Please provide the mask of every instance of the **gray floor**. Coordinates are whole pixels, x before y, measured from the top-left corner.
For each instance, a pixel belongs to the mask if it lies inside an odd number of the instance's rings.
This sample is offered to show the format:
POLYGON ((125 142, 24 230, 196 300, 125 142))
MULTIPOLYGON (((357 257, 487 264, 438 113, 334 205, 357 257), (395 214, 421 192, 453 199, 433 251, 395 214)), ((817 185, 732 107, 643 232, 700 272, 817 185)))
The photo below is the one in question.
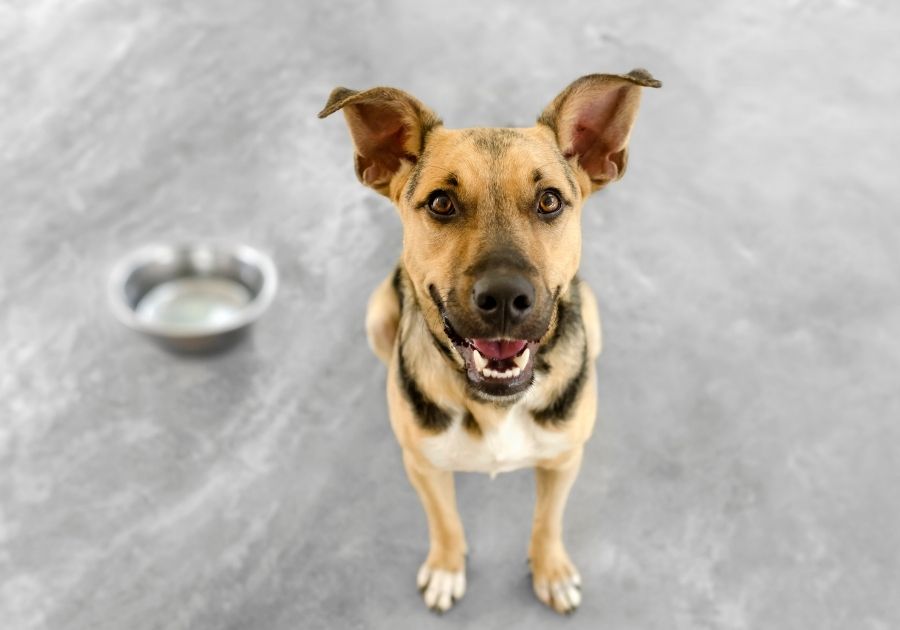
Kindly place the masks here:
POLYGON ((0 623, 4 629, 532 628, 885 630, 900 627, 900 465, 900 158, 900 58, 897 3, 839 1, 728 3, 574 2, 533 3, 235 2, 0 0, 0 623), (524 564, 532 497, 530 472, 459 478, 460 502, 472 549, 468 595, 443 619, 426 613, 412 584, 426 549, 424 517, 402 471, 383 402, 384 371, 365 347, 362 324, 367 293, 391 266, 400 249, 400 224, 388 203, 355 183, 348 135, 340 119, 314 118, 331 87, 388 84, 406 88, 436 109, 450 126, 527 124, 568 81, 588 72, 626 70, 647 66, 666 86, 645 95, 626 179, 589 201, 584 220, 584 273, 599 293, 607 340, 600 362, 601 419, 568 510, 566 539, 585 577, 585 604, 575 616, 560 620, 533 600, 524 564), (282 292, 251 338, 230 353, 210 359, 183 359, 163 352, 113 321, 103 291, 110 264, 145 242, 210 236, 252 243, 272 253, 282 274, 282 292))

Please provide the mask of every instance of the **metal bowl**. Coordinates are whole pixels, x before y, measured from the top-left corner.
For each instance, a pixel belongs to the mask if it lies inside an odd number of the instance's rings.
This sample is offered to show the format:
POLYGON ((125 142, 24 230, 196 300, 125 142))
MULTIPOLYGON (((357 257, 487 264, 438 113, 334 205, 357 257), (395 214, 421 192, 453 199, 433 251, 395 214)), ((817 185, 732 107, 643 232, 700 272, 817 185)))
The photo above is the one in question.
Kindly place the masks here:
POLYGON ((222 349, 234 343, 269 306, 277 289, 277 271, 269 257, 248 246, 204 243, 177 245, 155 245, 142 248, 130 254, 116 264, 111 274, 109 284, 109 301, 114 314, 121 322, 174 350, 184 352, 209 352, 222 349))

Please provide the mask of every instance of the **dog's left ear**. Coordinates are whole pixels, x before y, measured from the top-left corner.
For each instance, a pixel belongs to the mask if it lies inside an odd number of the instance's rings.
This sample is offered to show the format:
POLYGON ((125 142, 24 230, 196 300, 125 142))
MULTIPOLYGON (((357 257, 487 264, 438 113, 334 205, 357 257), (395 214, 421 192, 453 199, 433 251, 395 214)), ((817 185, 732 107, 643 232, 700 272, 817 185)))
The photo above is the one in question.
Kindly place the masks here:
POLYGON ((422 150, 423 138, 428 129, 441 124, 440 119, 429 109, 412 96, 396 88, 378 87, 359 92, 340 87, 333 90, 323 110, 317 115, 322 118, 342 109, 355 146, 355 170, 360 181, 384 195, 389 195, 390 182, 401 166, 401 161, 405 160, 415 163, 422 150))
POLYGON ((631 130, 637 115, 642 87, 661 87, 661 82, 653 78, 646 70, 636 69, 625 75, 597 74, 585 76, 575 81, 556 97, 540 116, 537 122, 551 128, 555 133, 559 147, 566 158, 577 158, 578 164, 589 175, 593 191, 623 176, 627 162, 627 146, 631 130))

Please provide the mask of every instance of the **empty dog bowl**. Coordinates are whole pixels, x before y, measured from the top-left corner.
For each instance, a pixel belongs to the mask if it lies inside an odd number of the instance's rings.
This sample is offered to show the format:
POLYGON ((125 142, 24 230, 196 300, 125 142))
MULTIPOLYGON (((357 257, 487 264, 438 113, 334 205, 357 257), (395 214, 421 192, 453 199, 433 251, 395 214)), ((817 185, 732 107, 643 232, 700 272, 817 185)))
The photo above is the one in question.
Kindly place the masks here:
POLYGON ((148 246, 135 251, 116 264, 110 277, 109 294, 111 307, 117 318, 128 326, 155 339, 171 349, 189 352, 208 352, 224 348, 234 342, 269 306, 277 289, 277 272, 269 257, 247 245, 198 244, 148 246))

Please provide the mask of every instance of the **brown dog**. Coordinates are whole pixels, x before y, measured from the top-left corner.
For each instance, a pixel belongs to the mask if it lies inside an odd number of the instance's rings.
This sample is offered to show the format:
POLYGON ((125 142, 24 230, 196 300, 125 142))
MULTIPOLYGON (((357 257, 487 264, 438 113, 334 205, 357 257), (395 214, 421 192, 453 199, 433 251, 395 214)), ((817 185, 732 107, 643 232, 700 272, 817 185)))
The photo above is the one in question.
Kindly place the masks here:
POLYGON ((401 446, 406 472, 426 509, 431 549, 416 578, 427 606, 443 612, 464 594, 466 543, 455 500, 453 471, 503 472, 532 465, 536 470, 537 496, 529 553, 536 597, 559 612, 572 612, 581 602, 580 577, 562 543, 563 509, 594 425, 596 405, 595 360, 602 346, 599 320, 593 292, 576 277, 581 251, 580 209, 587 195, 624 175, 630 132, 638 111, 641 88, 661 86, 646 70, 635 70, 625 75, 592 75, 579 78, 554 99, 531 128, 446 130, 435 114, 411 96, 397 89, 381 87, 359 92, 337 87, 319 117, 343 110, 355 147, 355 168, 360 181, 391 199, 400 212, 404 231, 402 258, 395 272, 374 291, 369 304, 366 327, 373 350, 388 366, 387 393, 392 427, 401 446))

